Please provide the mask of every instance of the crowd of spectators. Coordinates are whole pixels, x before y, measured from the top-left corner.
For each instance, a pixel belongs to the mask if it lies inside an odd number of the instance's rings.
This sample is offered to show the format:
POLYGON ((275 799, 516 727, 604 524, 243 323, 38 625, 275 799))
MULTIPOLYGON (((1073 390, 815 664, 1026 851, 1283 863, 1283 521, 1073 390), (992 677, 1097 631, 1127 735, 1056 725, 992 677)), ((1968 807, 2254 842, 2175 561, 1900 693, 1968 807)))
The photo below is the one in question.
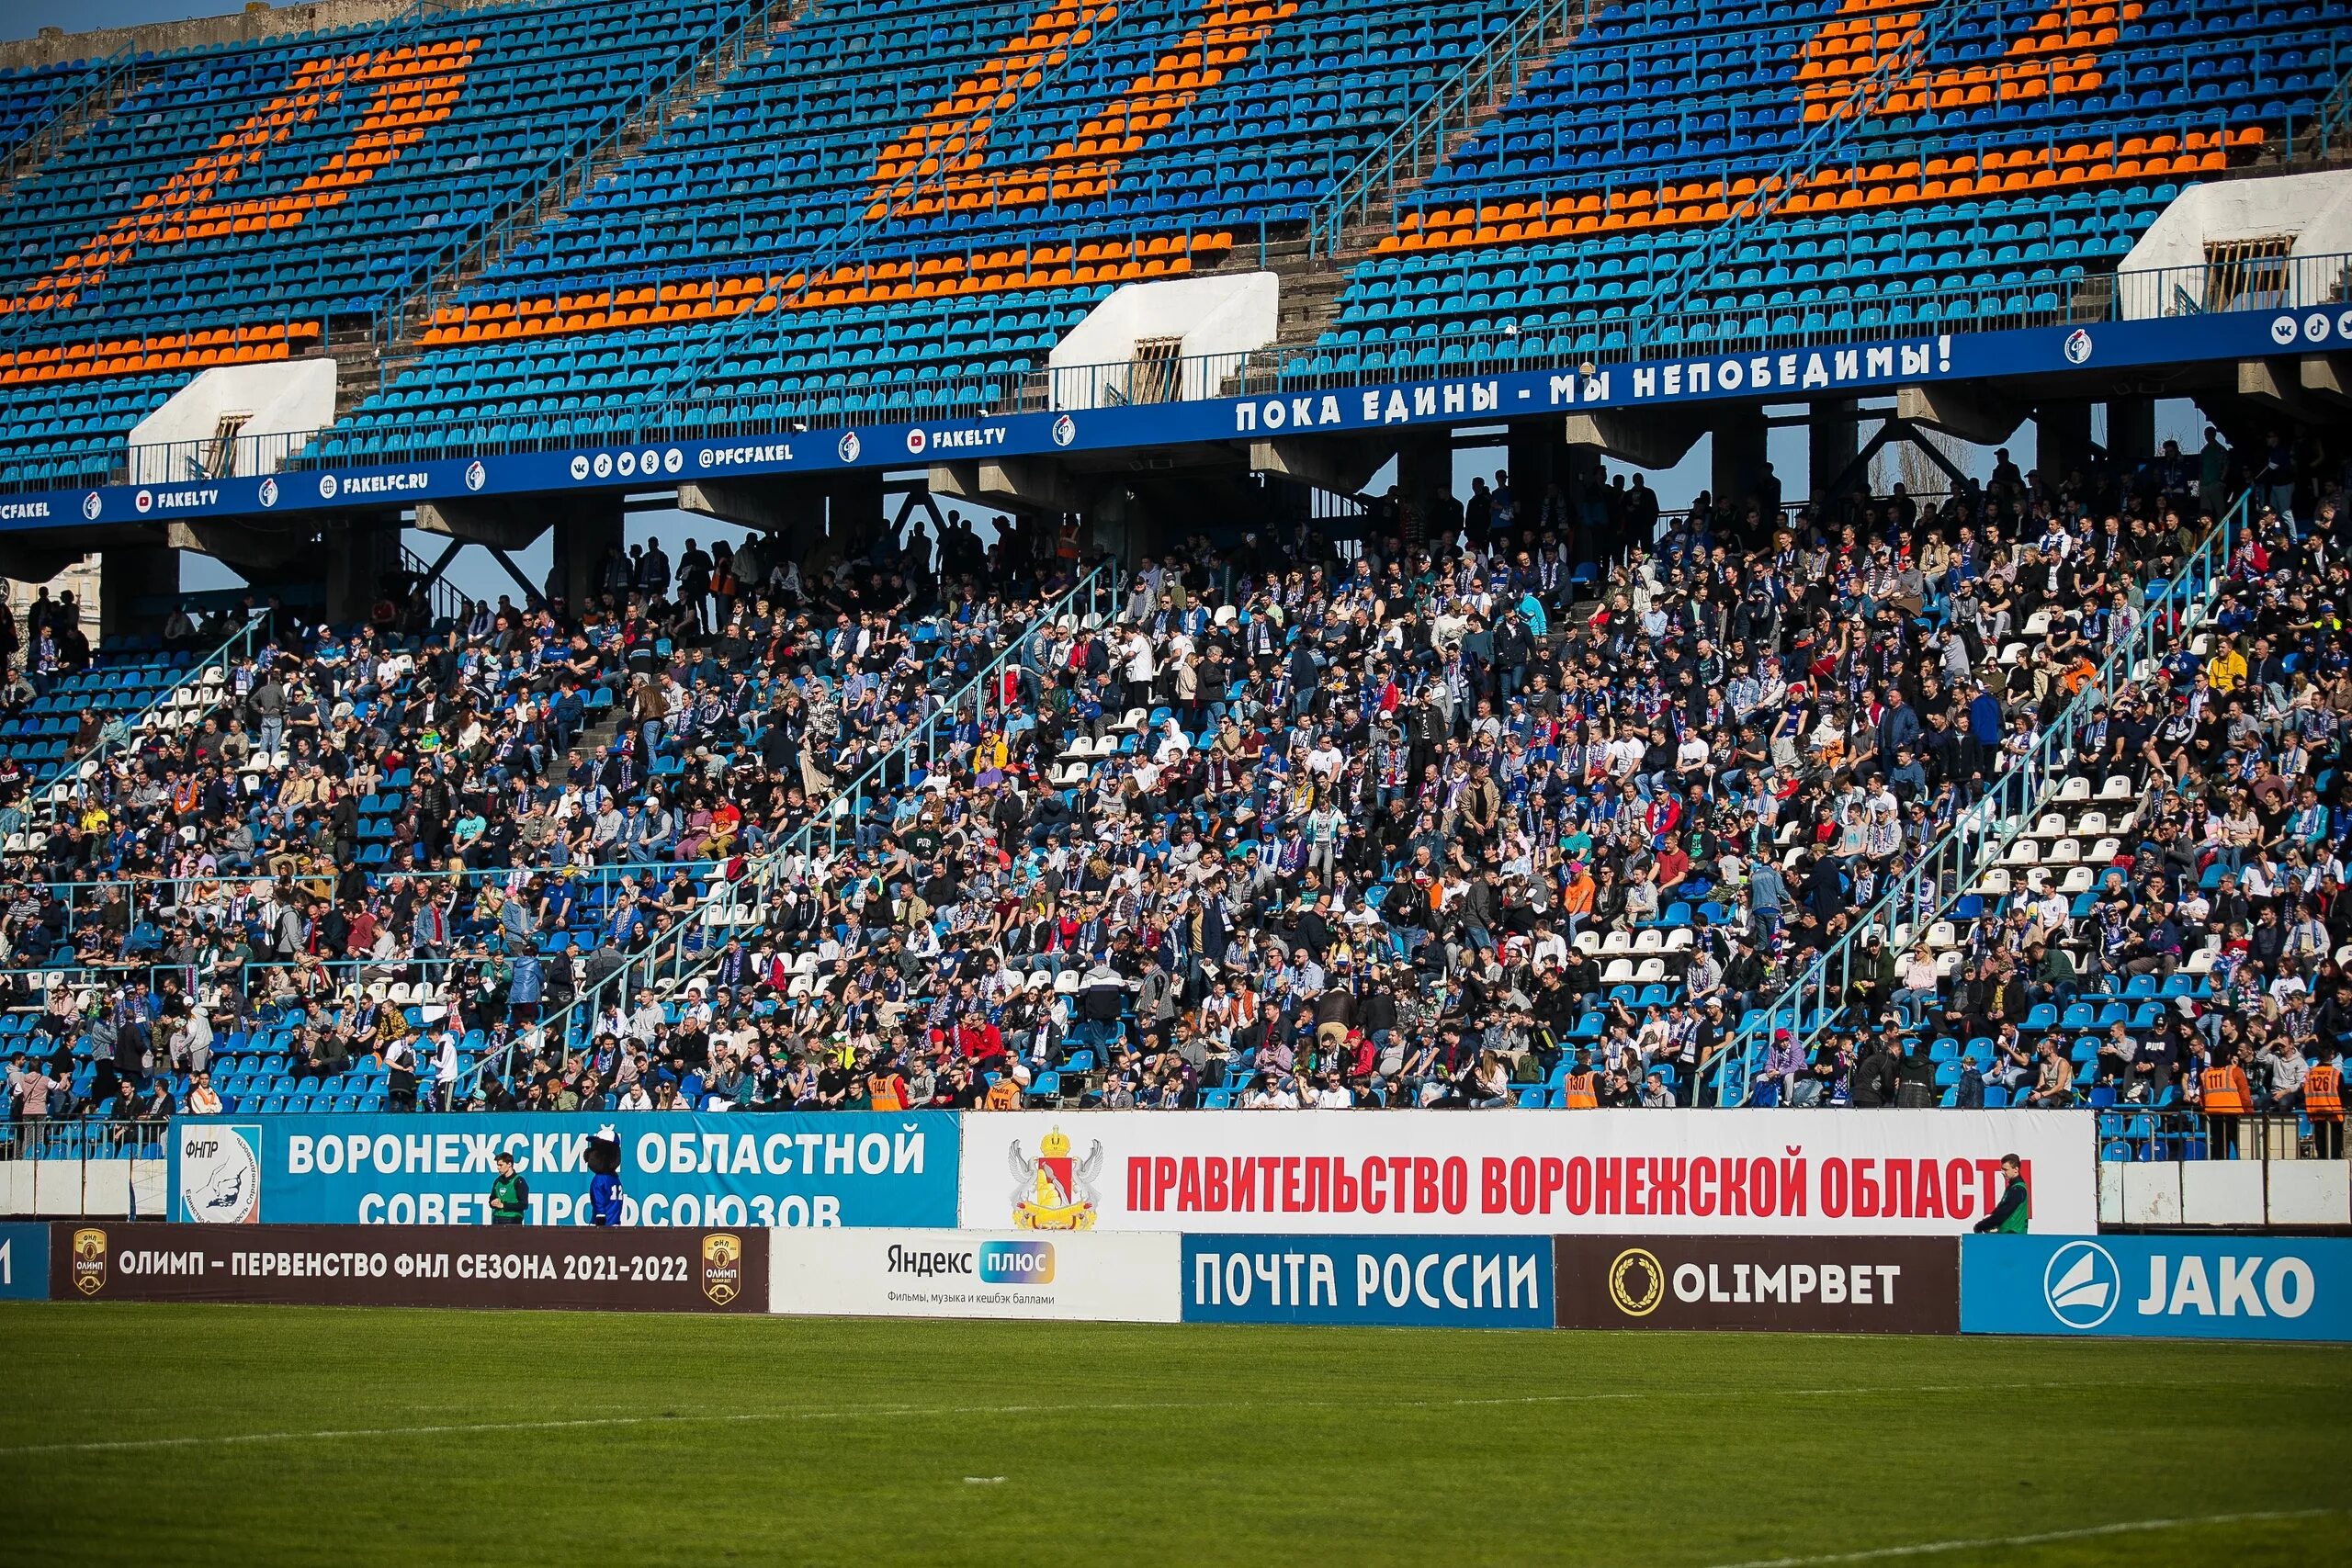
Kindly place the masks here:
POLYGON ((2034 1025, 2143 976, 2159 991, 2214 936, 2200 990, 2109 1027, 2081 1076, 2154 1103, 2211 1053, 2312 1051, 2351 1024, 2335 960, 2346 805, 2331 764, 2346 710, 2342 483, 2323 453, 2239 458, 2209 433, 2203 452, 2027 475, 2002 453, 1989 480, 1938 498, 1856 494, 1783 510, 1774 482, 1665 518, 1639 482, 1520 496, 1506 474, 1430 513, 1383 497, 1351 540, 1302 522, 1187 541, 1135 564, 1105 615, 1056 603, 1080 564, 1040 530, 889 538, 835 564, 653 548, 607 562, 600 599, 577 617, 503 604, 441 626, 396 604, 355 634, 274 620, 217 713, 122 750, 55 805, 9 805, 11 891, 0 931, 12 964, 73 964, 75 983, 22 995, 17 1112, 213 1094, 220 1042, 268 1033, 296 1079, 358 1103, 698 1108, 1688 1105, 1751 1020, 2090 683, 2242 482, 2270 505, 2243 546, 2222 614, 2090 728, 2075 768, 2092 791, 2126 776, 2134 807, 2084 905, 2019 877, 1942 947, 1886 944, 1823 1049, 1763 1054, 1759 1099, 1799 1103, 2072 1102, 2073 1030, 2034 1025), (922 728, 933 765, 836 802, 867 762, 922 728), (934 708, 1002 646, 1016 654, 978 703, 934 708))

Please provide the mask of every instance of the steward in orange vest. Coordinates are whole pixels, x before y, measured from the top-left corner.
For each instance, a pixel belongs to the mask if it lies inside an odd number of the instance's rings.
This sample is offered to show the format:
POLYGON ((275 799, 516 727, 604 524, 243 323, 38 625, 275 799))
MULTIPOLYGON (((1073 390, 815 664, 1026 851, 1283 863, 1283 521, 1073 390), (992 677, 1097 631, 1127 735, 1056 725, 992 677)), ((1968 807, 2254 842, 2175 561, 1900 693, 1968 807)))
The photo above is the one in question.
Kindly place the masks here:
POLYGON ((1574 1070, 1563 1078, 1562 1107, 1570 1110, 1586 1110, 1598 1108, 1596 1074, 1589 1068, 1588 1053, 1579 1050, 1575 1058, 1574 1070))

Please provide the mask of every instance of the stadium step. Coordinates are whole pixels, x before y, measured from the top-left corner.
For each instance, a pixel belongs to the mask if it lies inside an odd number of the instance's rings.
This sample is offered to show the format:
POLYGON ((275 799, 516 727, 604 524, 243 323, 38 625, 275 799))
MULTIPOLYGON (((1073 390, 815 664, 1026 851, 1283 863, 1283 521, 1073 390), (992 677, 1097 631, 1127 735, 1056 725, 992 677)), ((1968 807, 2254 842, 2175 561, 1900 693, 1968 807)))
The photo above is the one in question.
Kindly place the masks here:
POLYGON ((417 340, 452 297, 518 248, 675 122, 706 105, 752 56, 815 8, 816 0, 761 0, 742 28, 701 54, 598 146, 567 161, 536 189, 524 195, 467 250, 404 299, 388 345, 374 368, 382 379, 406 366, 422 351, 417 340))

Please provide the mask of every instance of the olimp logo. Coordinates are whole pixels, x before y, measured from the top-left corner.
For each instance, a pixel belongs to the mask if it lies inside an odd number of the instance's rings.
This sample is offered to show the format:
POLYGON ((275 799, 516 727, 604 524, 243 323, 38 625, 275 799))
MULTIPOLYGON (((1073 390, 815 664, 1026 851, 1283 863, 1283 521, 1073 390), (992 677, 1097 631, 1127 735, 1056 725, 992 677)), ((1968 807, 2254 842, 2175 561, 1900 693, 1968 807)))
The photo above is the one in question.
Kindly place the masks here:
POLYGON ((736 1300, 741 1291, 744 1272, 742 1242, 738 1235, 729 1233, 712 1233, 702 1237, 700 1254, 700 1285, 703 1292, 715 1305, 725 1306, 736 1300))
POLYGON ((95 1296, 106 1287, 108 1271, 108 1244, 106 1231, 96 1227, 77 1230, 73 1238, 70 1258, 70 1276, 76 1291, 86 1296, 95 1296))

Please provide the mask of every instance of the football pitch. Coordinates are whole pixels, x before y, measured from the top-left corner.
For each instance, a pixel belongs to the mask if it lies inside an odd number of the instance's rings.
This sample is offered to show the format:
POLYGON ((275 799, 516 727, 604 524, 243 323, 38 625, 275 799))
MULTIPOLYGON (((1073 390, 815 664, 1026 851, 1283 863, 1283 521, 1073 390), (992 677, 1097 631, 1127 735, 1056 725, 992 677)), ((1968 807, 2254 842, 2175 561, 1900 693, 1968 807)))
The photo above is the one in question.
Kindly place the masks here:
POLYGON ((12 1371, 0 1411, 0 1562, 148 1564, 1170 1563, 1815 1565, 2352 1563, 2344 1476, 2352 1379, 2340 1350, 2179 1343, 1075 1325, 56 1303, 0 1308, 12 1371))

